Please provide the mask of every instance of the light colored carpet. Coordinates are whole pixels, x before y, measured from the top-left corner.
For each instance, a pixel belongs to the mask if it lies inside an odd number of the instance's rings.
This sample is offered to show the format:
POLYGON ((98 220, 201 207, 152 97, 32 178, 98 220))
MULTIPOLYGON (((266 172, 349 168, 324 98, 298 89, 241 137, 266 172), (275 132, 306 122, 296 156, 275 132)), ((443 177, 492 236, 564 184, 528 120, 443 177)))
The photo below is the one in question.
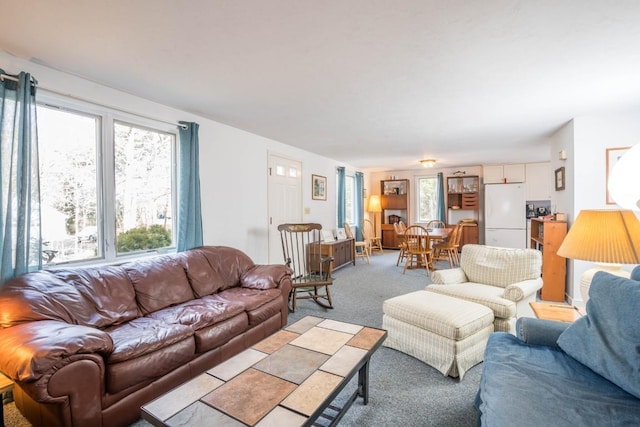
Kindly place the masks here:
MULTIPOLYGON (((426 364, 400 352, 382 346, 372 357, 370 368, 370 401, 365 407, 360 400, 356 400, 340 423, 341 426, 393 426, 413 427, 440 426, 472 427, 476 425, 476 413, 473 404, 481 373, 481 364, 468 370, 462 382, 445 376, 426 364)), ((292 323, 307 315, 322 317, 380 328, 382 324, 382 303, 385 299, 422 289, 430 282, 424 270, 410 270, 403 275, 401 266, 396 267, 397 251, 389 251, 382 255, 373 255, 370 266, 359 259, 356 266, 347 266, 335 272, 332 293, 335 309, 326 310, 310 301, 301 301, 296 312, 289 315, 289 322, 292 323)), ((5 407, 6 425, 17 427, 30 426, 17 412, 11 403, 5 407)), ((131 427, 147 427, 151 425, 141 419, 131 427)), ((344 395, 351 393, 355 387, 355 379, 345 390, 344 395)), ((446 262, 438 262, 438 268, 449 268, 446 262)))

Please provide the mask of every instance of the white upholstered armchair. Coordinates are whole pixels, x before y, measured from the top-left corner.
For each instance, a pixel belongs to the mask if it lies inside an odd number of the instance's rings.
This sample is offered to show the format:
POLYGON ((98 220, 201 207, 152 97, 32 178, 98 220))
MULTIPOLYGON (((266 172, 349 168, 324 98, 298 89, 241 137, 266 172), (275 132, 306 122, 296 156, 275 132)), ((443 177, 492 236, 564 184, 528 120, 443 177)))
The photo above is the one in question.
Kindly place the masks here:
POLYGON ((537 291, 542 287, 541 270, 542 259, 539 251, 531 249, 516 249, 467 244, 462 249, 459 268, 435 271, 432 276, 433 284, 427 286, 425 290, 459 298, 485 305, 494 311, 494 330, 515 333, 515 322, 518 317, 535 317, 528 302, 535 301, 537 291))

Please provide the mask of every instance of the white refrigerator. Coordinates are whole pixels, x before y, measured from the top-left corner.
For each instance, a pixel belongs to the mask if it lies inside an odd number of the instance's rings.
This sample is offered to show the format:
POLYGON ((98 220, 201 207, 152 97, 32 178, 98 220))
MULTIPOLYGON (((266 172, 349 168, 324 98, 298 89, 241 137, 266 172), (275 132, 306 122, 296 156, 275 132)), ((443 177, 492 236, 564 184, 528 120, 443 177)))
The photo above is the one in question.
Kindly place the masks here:
POLYGON ((485 184, 485 198, 484 202, 485 208, 484 216, 485 228, 485 245, 513 248, 527 248, 526 221, 526 203, 525 184, 520 183, 512 184, 485 184))

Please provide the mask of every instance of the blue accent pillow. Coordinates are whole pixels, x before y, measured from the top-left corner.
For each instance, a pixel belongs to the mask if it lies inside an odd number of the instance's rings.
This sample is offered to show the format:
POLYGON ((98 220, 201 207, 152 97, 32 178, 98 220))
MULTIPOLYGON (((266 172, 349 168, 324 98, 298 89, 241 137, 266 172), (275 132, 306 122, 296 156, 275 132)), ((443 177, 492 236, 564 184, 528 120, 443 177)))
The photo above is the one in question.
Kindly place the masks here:
POLYGON ((567 354, 629 393, 640 399, 640 329, 638 325, 640 321, 640 282, 612 275, 605 272, 597 272, 594 276, 589 291, 589 299, 587 303, 587 315, 579 319, 562 333, 556 342, 567 354))
POLYGON ((632 271, 630 277, 633 280, 640 281, 640 265, 637 265, 632 271))

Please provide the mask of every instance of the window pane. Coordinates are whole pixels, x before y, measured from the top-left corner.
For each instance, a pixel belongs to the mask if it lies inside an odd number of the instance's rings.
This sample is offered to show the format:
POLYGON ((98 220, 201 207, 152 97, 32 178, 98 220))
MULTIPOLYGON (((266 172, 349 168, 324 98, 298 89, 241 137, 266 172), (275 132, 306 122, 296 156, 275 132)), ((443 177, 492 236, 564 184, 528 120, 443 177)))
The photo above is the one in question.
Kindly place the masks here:
POLYGON ((437 177, 420 177, 418 180, 418 222, 425 222, 433 219, 437 219, 437 177))
POLYGON ((97 225, 101 219, 98 214, 98 201, 96 169, 99 119, 96 117, 38 105, 38 127, 43 243, 43 263, 47 264, 82 260, 102 256, 102 245, 97 225))
MULTIPOLYGON (((345 220, 351 224, 358 225, 355 222, 354 199, 355 193, 354 186, 355 188, 355 178, 352 176, 345 176, 345 220)), ((338 227, 342 227, 344 225, 339 223, 338 227)))
POLYGON ((168 247, 172 246, 173 236, 173 196, 172 183, 174 135, 131 125, 117 121, 114 125, 116 219, 116 245, 118 254, 168 247))

